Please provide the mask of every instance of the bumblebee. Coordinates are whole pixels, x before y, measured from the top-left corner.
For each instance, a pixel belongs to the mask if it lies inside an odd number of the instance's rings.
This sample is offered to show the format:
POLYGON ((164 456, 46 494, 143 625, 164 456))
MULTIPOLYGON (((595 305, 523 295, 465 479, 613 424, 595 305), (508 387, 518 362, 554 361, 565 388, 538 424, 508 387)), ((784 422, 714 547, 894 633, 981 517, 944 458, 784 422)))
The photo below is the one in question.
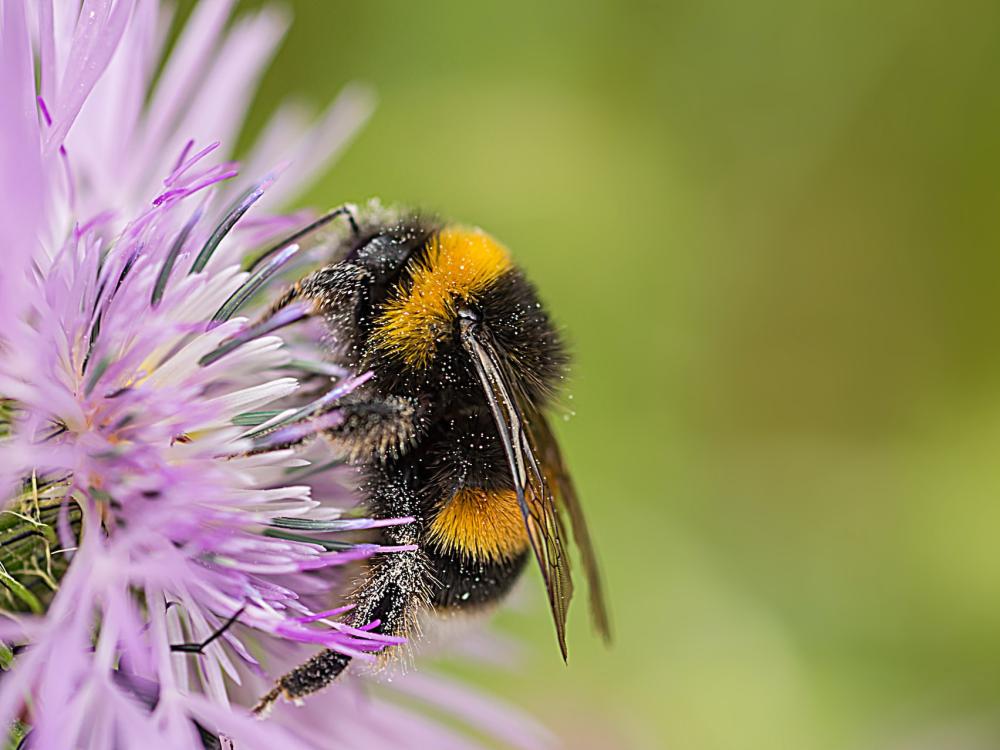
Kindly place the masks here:
MULTIPOLYGON (((565 626, 573 588, 561 514, 566 513, 582 557, 596 627, 607 638, 609 628, 594 551, 573 485, 545 415, 569 364, 566 348, 531 284, 514 263, 505 247, 483 231, 408 212, 394 212, 374 206, 360 219, 352 209, 344 209, 353 231, 337 240, 332 262, 295 283, 270 307, 268 318, 295 302, 325 321, 332 343, 328 355, 332 362, 352 372, 373 371, 374 377, 335 405, 344 419, 323 433, 339 452, 360 469, 362 493, 372 518, 413 517, 414 523, 382 529, 385 544, 415 545, 417 549, 372 557, 351 596, 350 623, 359 626, 378 620, 377 632, 398 637, 413 633, 418 616, 428 608, 439 613, 475 611, 501 601, 532 557, 541 569, 562 656, 567 657, 565 626)), ((351 662, 349 656, 327 649, 282 677, 254 710, 264 711, 280 696, 294 702, 331 684, 351 662)))

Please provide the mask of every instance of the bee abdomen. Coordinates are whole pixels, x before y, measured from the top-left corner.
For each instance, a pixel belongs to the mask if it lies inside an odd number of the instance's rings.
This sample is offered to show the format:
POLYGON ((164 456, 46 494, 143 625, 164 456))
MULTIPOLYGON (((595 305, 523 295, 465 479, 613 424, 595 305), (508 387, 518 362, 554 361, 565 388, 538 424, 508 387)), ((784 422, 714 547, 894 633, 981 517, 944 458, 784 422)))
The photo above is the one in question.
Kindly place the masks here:
POLYGON ((477 487, 462 487, 443 503, 429 527, 428 536, 434 547, 444 554, 454 553, 473 560, 500 562, 515 558, 527 548, 529 540, 517 498, 513 489, 488 489, 477 487))
POLYGON ((513 557, 502 561, 476 560, 455 553, 444 554, 432 549, 428 554, 429 567, 436 584, 432 590, 431 605, 439 610, 476 608, 500 602, 516 582, 525 565, 529 551, 525 549, 513 557))

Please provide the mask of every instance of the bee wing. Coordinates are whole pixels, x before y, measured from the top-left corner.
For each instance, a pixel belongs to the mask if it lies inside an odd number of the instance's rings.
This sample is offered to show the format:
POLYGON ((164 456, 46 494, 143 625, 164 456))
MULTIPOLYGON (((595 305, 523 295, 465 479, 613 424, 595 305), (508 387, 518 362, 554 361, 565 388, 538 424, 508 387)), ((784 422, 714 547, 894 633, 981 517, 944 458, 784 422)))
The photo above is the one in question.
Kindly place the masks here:
POLYGON ((567 511, 573 536, 580 553, 589 588, 591 613, 594 626, 607 643, 611 641, 611 628, 597 558, 574 484, 564 463, 558 443, 545 416, 536 410, 530 413, 530 433, 545 472, 555 489, 557 509, 567 511))
POLYGON ((573 589, 568 557, 563 543, 555 499, 543 470, 536 456, 527 425, 494 349, 490 343, 477 335, 472 323, 462 327, 462 339, 480 379, 496 423, 512 474, 515 491, 527 529, 531 546, 543 576, 562 656, 567 658, 565 629, 568 609, 573 589))
POLYGON ((555 498, 542 467, 538 464, 528 431, 521 430, 523 449, 529 468, 527 479, 527 491, 523 493, 525 499, 522 510, 533 549, 545 581, 560 647, 564 660, 567 656, 565 629, 568 609, 573 590, 569 561, 562 539, 563 526, 559 517, 555 498))

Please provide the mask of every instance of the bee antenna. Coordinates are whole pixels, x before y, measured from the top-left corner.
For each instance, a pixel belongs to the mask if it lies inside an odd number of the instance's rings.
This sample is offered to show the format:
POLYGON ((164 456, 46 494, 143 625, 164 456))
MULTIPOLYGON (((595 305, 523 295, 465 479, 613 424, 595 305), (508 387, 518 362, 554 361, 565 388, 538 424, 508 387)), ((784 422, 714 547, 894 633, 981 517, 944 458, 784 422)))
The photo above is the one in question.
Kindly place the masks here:
POLYGON ((346 216, 354 236, 360 235, 360 228, 355 215, 355 207, 351 204, 345 204, 319 217, 308 225, 277 242, 257 257, 251 264, 247 270, 252 271, 266 259, 286 246, 299 240, 327 224, 339 216, 346 216))

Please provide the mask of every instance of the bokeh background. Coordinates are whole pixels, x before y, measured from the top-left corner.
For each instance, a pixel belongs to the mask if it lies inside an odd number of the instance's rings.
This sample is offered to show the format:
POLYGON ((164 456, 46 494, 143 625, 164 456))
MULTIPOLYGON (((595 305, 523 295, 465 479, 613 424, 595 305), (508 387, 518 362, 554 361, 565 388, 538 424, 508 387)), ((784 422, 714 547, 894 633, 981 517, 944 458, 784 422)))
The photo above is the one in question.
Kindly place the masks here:
POLYGON ((618 641, 608 651, 590 634, 582 596, 574 607, 569 668, 559 660, 536 576, 527 584, 529 606, 501 613, 498 625, 526 642, 527 658, 513 673, 472 673, 471 677, 540 714, 574 748, 973 750, 1000 747, 1000 346, 1000 6, 996 2, 815 0, 568 2, 285 2, 296 18, 280 55, 266 74, 247 136, 289 94, 321 106, 350 80, 371 83, 381 100, 373 121, 305 201, 323 207, 374 196, 421 205, 487 228, 507 243, 531 273, 572 340, 577 361, 559 431, 580 486, 608 579, 618 641))

